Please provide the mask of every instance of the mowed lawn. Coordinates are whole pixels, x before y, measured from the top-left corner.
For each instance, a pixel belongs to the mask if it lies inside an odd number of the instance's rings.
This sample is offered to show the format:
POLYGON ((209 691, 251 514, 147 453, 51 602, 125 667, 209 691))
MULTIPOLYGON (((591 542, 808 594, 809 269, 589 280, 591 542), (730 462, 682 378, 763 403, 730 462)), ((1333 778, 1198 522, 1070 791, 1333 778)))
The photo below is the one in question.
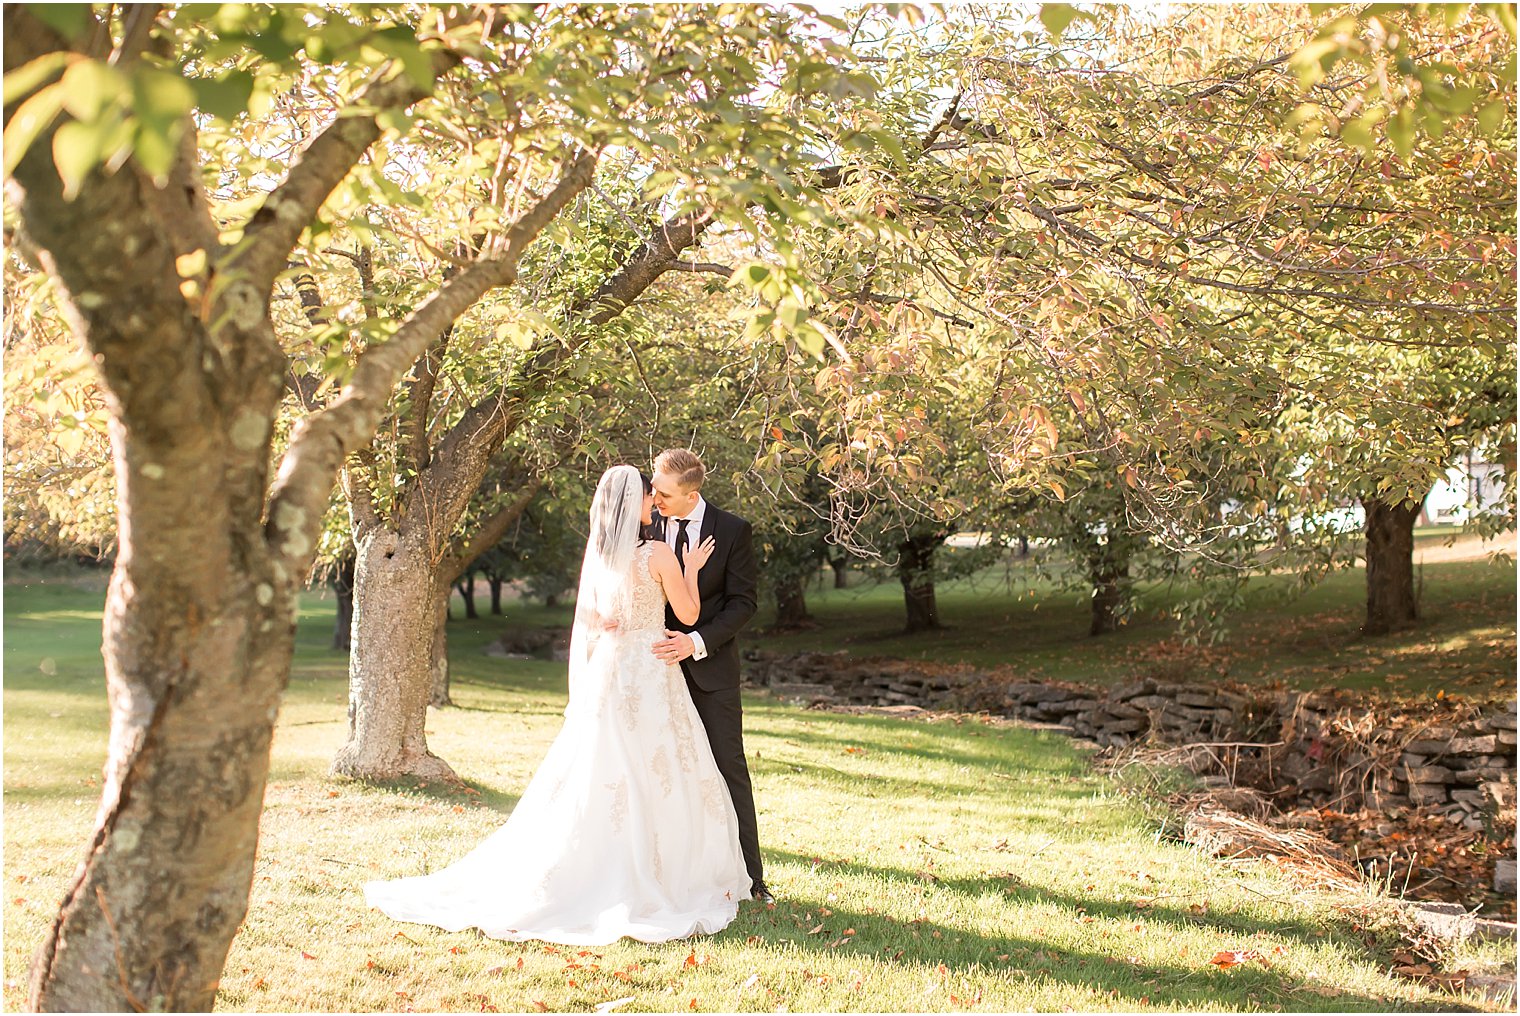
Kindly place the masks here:
MULTIPOLYGON (((660 946, 625 943, 590 951, 511 943, 396 923, 364 907, 359 885, 367 879, 423 872, 458 857, 504 819, 558 728, 565 700, 563 665, 491 659, 480 652, 502 621, 454 622, 450 639, 458 707, 431 714, 430 741, 478 793, 455 793, 436 786, 375 787, 328 779, 325 768, 345 733, 346 661, 328 649, 332 601, 307 598, 291 685, 280 720, 249 914, 229 957, 218 1006, 230 1010, 586 1011, 610 1002, 620 1011, 1439 1010, 1473 1005, 1388 975, 1391 936, 1371 934, 1324 898, 1299 895, 1263 862, 1223 864, 1158 836, 1156 824, 1066 740, 1044 732, 972 721, 918 722, 802 711, 756 696, 747 700, 748 744, 770 881, 781 899, 772 910, 745 903, 736 922, 718 936, 660 946), (1224 950, 1252 950, 1261 957, 1225 970, 1209 962, 1224 950)), ((100 584, 11 582, 4 598, 4 1001, 10 1010, 24 1007, 28 963, 66 887, 94 815, 108 731, 99 649, 100 584)))
MULTIPOLYGON (((1134 615, 1116 632, 1089 637, 1090 607, 1084 593, 1055 588, 1017 558, 967 579, 940 584, 937 598, 944 629, 905 636, 901 589, 894 581, 836 590, 830 580, 808 589, 808 605, 820 627, 795 633, 758 635, 757 644, 778 652, 817 651, 923 659, 995 669, 1014 680, 1065 680, 1107 686, 1150 675, 1176 681, 1229 680, 1299 689, 1332 686, 1419 697, 1437 694, 1510 698, 1516 691, 1516 569, 1513 534, 1485 545, 1473 537, 1448 547, 1448 535, 1432 528, 1417 535, 1416 574, 1422 623, 1412 630, 1369 638, 1358 631, 1365 617, 1365 570, 1346 567, 1304 591, 1288 574, 1254 578, 1246 586, 1244 608, 1223 617, 1227 638, 1217 645, 1184 646, 1167 611, 1184 590, 1160 582, 1139 585, 1134 615)), ((763 607, 756 623, 763 629, 772 613, 763 607)))

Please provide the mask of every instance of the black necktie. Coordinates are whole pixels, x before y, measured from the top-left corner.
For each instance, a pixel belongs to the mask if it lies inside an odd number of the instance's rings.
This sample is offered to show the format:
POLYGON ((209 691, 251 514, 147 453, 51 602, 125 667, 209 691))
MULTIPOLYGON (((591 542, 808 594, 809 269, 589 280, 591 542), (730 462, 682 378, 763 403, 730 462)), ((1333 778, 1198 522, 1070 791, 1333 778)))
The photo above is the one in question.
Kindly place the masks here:
POLYGON ((675 547, 675 553, 679 564, 684 567, 684 556, 687 539, 687 527, 690 521, 687 517, 678 520, 678 532, 675 547))

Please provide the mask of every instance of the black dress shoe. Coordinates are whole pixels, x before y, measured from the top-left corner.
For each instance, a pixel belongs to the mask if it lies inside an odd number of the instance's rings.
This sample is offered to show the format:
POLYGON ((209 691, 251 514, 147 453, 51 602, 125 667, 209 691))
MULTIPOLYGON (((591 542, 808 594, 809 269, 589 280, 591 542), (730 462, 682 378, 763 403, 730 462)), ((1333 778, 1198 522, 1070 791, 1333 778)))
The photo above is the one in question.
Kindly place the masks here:
POLYGON ((751 898, 764 904, 770 905, 775 903, 775 898, 766 883, 762 881, 756 881, 752 884, 751 891, 751 898))

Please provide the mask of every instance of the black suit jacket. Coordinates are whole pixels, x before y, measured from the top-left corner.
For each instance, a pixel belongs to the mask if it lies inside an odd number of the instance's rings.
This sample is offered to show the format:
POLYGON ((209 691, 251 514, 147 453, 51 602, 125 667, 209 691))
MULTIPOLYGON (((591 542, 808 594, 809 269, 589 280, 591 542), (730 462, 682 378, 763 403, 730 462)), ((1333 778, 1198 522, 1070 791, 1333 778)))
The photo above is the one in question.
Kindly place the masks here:
MULTIPOLYGON (((708 691, 737 687, 740 680, 740 665, 736 635, 749 621, 757 610, 756 588, 757 570, 750 523, 707 502, 698 542, 712 535, 715 541, 714 552, 699 573, 700 612, 695 625, 682 625, 667 606, 666 626, 674 631, 699 633, 706 647, 708 655, 700 661, 688 659, 681 663, 684 672, 699 688, 708 691)), ((665 524, 675 524, 656 515, 657 530, 663 533, 665 524)))

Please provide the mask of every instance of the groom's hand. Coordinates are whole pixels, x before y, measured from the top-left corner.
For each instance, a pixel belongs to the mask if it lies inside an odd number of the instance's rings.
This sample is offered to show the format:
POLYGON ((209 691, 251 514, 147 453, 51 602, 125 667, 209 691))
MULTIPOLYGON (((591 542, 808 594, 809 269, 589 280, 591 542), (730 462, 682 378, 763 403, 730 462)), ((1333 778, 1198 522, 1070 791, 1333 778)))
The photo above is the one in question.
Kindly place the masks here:
POLYGON ((667 663, 677 663, 692 656, 694 649, 694 644, 692 639, 688 634, 676 632, 667 629, 665 633, 667 638, 653 644, 653 654, 659 659, 667 663))

